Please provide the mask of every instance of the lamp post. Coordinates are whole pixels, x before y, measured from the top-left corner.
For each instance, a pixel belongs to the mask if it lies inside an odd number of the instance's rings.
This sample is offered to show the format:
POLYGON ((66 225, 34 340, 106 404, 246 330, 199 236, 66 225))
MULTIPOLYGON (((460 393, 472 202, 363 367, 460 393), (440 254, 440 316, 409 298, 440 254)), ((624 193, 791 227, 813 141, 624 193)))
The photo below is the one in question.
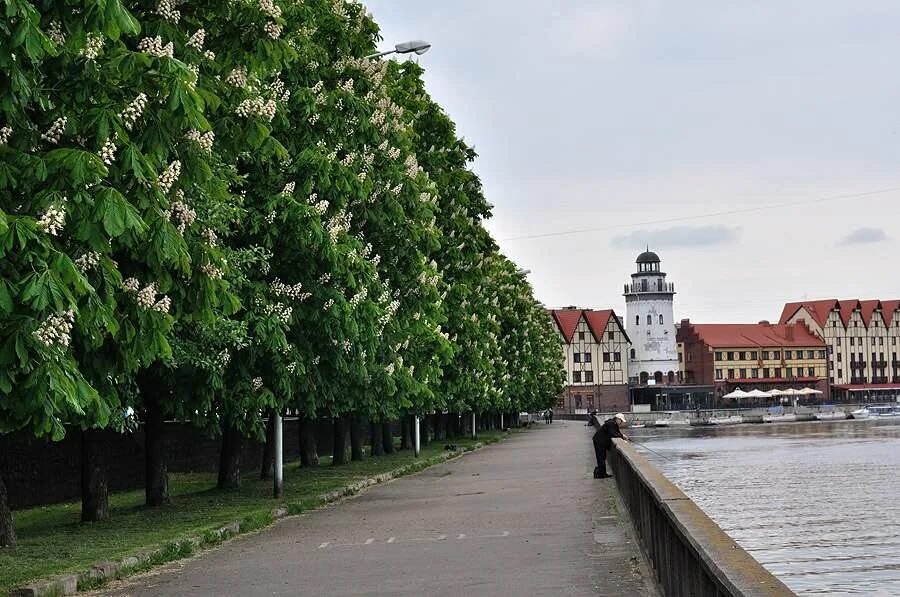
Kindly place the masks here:
POLYGON ((418 55, 421 55, 427 52, 431 47, 431 43, 421 40, 415 40, 395 45, 395 49, 366 56, 366 58, 371 59, 378 58, 395 53, 400 54, 405 54, 414 53, 418 55))

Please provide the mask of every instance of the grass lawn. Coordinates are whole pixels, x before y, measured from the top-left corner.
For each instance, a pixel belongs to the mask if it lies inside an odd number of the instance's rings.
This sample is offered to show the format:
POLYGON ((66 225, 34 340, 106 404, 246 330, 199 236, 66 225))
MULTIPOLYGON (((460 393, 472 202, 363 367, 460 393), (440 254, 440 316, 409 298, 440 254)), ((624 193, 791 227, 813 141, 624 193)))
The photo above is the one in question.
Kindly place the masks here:
MULTIPOLYGON (((190 474, 171 474, 169 481, 172 504, 154 509, 144 508, 144 489, 110 494, 110 520, 99 523, 79 523, 80 502, 53 505, 15 511, 13 516, 19 542, 16 549, 0 549, 0 596, 20 584, 62 573, 84 571, 97 562, 119 560, 142 551, 159 548, 210 532, 234 521, 240 521, 242 532, 270 524, 271 510, 282 505, 294 514, 322 505, 321 495, 342 488, 369 477, 410 465, 423 468, 437 462, 444 450, 442 441, 422 449, 419 460, 409 450, 380 457, 371 457, 339 467, 328 466, 330 458, 323 459, 323 465, 314 469, 300 469, 297 463, 286 464, 284 472, 285 488, 283 500, 271 499, 272 482, 259 480, 259 470, 243 470, 243 484, 239 490, 223 491, 215 489, 216 477, 214 473, 190 474)), ((505 436, 504 431, 480 432, 477 442, 491 443, 505 436)), ((458 448, 473 447, 477 440, 450 439, 458 448)), ((171 545, 171 559, 189 554, 171 545)))

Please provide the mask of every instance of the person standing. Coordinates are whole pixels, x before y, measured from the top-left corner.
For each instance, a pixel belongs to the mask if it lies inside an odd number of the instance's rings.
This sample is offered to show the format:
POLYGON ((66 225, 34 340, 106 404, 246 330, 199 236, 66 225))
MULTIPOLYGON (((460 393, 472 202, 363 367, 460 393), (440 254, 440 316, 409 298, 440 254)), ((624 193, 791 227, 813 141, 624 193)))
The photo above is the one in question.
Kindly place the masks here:
POLYGON ((612 438, 619 438, 629 441, 627 436, 622 433, 620 428, 626 421, 624 414, 618 413, 612 418, 607 420, 601 425, 595 411, 591 416, 589 423, 597 429, 592 439, 595 451, 597 466, 594 470, 594 478, 606 478, 611 477, 606 470, 606 453, 612 446, 612 438))

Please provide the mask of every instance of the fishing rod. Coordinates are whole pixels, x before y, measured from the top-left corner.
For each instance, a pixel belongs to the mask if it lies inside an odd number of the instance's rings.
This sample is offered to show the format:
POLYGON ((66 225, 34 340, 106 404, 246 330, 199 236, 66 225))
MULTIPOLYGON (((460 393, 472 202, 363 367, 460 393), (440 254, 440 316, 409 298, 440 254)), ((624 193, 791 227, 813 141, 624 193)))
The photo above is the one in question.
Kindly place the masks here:
POLYGON ((646 450, 656 455, 669 460, 676 460, 675 458, 659 452, 648 447, 646 444, 629 439, 628 441, 636 444, 646 450))

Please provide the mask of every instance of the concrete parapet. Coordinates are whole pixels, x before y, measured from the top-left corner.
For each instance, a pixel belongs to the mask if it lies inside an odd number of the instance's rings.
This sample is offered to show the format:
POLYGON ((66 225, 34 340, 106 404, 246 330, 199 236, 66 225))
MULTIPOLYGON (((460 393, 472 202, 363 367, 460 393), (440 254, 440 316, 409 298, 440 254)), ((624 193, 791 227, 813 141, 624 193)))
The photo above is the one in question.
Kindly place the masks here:
POLYGON ((620 440, 616 440, 616 449, 610 452, 610 460, 618 487, 634 524, 640 541, 653 567, 664 595, 679 597, 716 597, 720 596, 777 597, 795 595, 790 589, 763 567, 732 539, 677 487, 666 478, 631 446, 620 440))

